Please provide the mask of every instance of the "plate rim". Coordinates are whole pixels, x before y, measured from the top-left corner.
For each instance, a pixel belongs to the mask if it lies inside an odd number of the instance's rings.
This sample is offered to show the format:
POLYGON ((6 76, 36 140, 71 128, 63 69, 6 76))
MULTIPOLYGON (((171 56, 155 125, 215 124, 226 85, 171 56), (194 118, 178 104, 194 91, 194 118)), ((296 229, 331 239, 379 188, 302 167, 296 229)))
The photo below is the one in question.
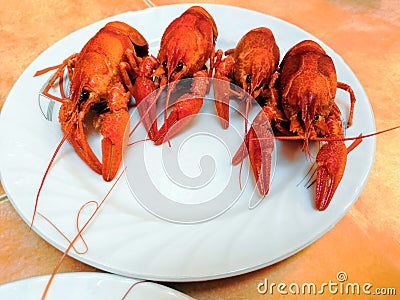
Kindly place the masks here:
MULTIPOLYGON (((90 282, 94 280, 104 280, 123 283, 125 282, 131 284, 126 291, 120 291, 123 292, 129 292, 131 286, 138 284, 145 284, 157 289, 157 291, 163 294, 166 293, 173 293, 173 295, 179 297, 183 300, 188 299, 186 300, 195 299, 190 296, 180 291, 159 283, 142 279, 139 279, 131 277, 127 277, 117 274, 110 273, 106 273, 102 271, 98 272, 93 272, 87 271, 83 272, 76 271, 72 272, 64 272, 56 273, 54 279, 58 281, 66 281, 85 280, 90 282)), ((38 285, 43 281, 49 280, 52 274, 41 274, 38 275, 22 278, 17 279, 7 282, 0 284, 0 295, 6 290, 14 287, 18 287, 19 285, 30 284, 38 285)), ((51 285, 50 288, 51 291, 51 285)))

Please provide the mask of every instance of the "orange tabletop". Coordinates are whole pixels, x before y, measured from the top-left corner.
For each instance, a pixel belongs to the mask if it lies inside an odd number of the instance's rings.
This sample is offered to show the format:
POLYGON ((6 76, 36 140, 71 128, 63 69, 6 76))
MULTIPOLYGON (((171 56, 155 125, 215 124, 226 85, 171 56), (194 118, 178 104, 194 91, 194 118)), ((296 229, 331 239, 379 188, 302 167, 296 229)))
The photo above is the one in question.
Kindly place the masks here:
MULTIPOLYGON (((366 299, 378 294, 400 293, 400 187, 399 130, 377 136, 375 161, 367 183, 356 203, 336 226, 316 242, 291 257, 273 265, 250 273, 230 278, 203 282, 183 283, 167 283, 172 287, 198 299, 298 299, 300 295, 283 294, 276 289, 279 284, 291 284, 314 283, 318 285, 336 280, 340 272, 345 272, 349 282, 362 284, 370 282, 369 295, 346 295, 340 292, 335 294, 327 290, 317 298, 336 299, 366 299), (277 285, 273 292, 260 293, 266 280, 277 285)), ((281 18, 304 29, 323 41, 343 57, 361 82, 370 100, 375 117, 377 130, 385 129, 400 124, 399 114, 400 110, 400 2, 391 0, 369 0, 363 1, 341 0, 312 0, 308 1, 288 0, 256 1, 256 0, 199 1, 217 3, 243 7, 281 18)), ((172 4, 163 0, 143 1, 139 0, 89 1, 22 0, 3 1, 0 16, 0 64, 1 68, 0 95, 0 105, 2 106, 12 86, 24 69, 44 50, 71 32, 104 18, 128 11, 140 10, 152 5, 172 4)), ((0 284, 36 275, 51 273, 62 254, 42 239, 25 224, 16 212, 1 188, 0 212, 0 284)), ((82 271, 100 271, 67 256, 59 272, 82 271)), ((396 299, 392 294, 387 299, 396 299)), ((386 298, 380 294, 377 299, 386 298)))

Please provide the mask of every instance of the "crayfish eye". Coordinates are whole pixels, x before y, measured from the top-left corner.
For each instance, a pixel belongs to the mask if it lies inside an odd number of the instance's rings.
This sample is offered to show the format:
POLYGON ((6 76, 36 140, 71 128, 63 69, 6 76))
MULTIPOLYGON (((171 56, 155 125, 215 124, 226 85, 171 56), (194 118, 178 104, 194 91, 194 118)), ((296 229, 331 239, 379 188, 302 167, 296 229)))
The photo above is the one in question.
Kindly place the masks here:
POLYGON ((179 62, 175 70, 178 72, 180 72, 183 68, 183 63, 181 62, 179 62))
POLYGON ((251 83, 252 75, 250 74, 249 73, 246 77, 246 81, 249 85, 251 83))
POLYGON ((167 66, 167 61, 163 61, 162 64, 165 69, 167 66))
POLYGON ((314 120, 314 121, 318 121, 320 117, 320 115, 316 114, 315 113, 314 120))
POLYGON ((90 93, 89 92, 84 90, 85 91, 82 91, 80 95, 79 102, 81 102, 86 101, 89 97, 90 93))

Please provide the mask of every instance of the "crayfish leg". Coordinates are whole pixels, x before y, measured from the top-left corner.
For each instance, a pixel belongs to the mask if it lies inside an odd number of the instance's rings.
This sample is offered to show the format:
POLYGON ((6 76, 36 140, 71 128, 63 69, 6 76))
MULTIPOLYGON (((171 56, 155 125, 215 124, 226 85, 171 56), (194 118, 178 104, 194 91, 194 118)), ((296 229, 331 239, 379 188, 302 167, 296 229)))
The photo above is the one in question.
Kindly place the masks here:
POLYGON ((73 75, 73 70, 75 62, 79 55, 75 53, 70 56, 64 60, 62 64, 46 68, 42 70, 37 71, 34 75, 34 77, 42 75, 50 71, 57 69, 55 73, 49 80, 42 92, 43 95, 51 99, 56 101, 61 102, 66 98, 65 94, 64 85, 64 71, 67 66, 68 74, 69 78, 71 79, 73 75), (61 97, 53 96, 55 95, 50 94, 50 89, 56 84, 57 78, 59 82, 59 88, 61 97))
POLYGON ((350 110, 347 124, 347 128, 351 126, 353 121, 354 108, 356 100, 354 93, 351 87, 347 84, 342 82, 338 82, 337 85, 337 87, 344 90, 348 92, 350 96, 350 110))

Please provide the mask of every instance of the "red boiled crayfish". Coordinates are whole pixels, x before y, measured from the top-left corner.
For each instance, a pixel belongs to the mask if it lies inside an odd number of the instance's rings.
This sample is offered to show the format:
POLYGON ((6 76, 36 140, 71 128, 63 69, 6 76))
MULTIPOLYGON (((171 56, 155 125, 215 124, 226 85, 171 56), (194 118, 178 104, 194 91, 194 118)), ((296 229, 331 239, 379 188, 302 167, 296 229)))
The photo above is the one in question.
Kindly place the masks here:
MULTIPOLYGON (((319 150, 316 159, 317 166, 316 181, 316 192, 315 207, 320 210, 326 210, 342 178, 346 165, 348 151, 344 143, 344 135, 342 126, 341 113, 335 101, 337 87, 346 90, 350 95, 350 109, 347 126, 351 126, 356 99, 350 86, 337 80, 335 67, 333 62, 320 45, 310 40, 305 40, 292 47, 286 54, 281 63, 278 88, 279 100, 277 106, 267 103, 255 119, 252 125, 252 130, 246 135, 246 144, 251 160, 257 159, 257 163, 252 162, 253 169, 257 165, 259 174, 256 178, 259 186, 265 187, 259 191, 264 196, 268 190, 265 173, 269 173, 269 162, 263 162, 264 148, 272 152, 271 147, 261 146, 266 143, 271 145, 270 123, 279 125, 274 128, 287 136, 278 137, 283 140, 303 140, 302 152, 310 153, 308 140, 326 141, 319 150), (284 121, 276 118, 279 109, 287 120, 287 127, 283 127, 284 121)), ((240 162, 246 154, 242 146, 236 154, 233 161, 240 162)))
MULTIPOLYGON (((154 140, 157 145, 163 143, 166 139, 167 132, 169 132, 168 138, 172 136, 170 130, 173 125, 175 133, 182 129, 189 120, 200 111, 206 91, 203 86, 206 81, 205 77, 210 77, 212 73, 215 54, 215 47, 218 31, 214 20, 210 14, 203 8, 199 6, 193 6, 188 9, 170 23, 163 34, 157 59, 157 61, 153 60, 152 66, 147 68, 148 70, 153 69, 153 72, 149 72, 143 75, 148 79, 143 79, 147 84, 135 83, 134 88, 137 102, 141 102, 154 88, 148 87, 150 77, 157 77, 161 90, 168 82, 168 87, 165 108, 164 123, 158 131, 155 125, 156 119, 149 121, 147 116, 144 115, 144 111, 149 111, 150 116, 156 116, 156 106, 152 103, 148 103, 144 105, 145 109, 139 110, 145 127, 148 132, 150 139, 154 140), (190 93, 180 97, 177 101, 168 117, 166 115, 170 97, 175 88, 179 80, 186 78, 197 78, 203 78, 199 80, 193 80, 193 84, 200 84, 199 88, 192 86, 190 93), (210 64, 209 72, 205 71, 208 60, 210 64), (179 121, 185 118, 184 123, 179 121), (189 95, 192 93, 193 97, 189 95)), ((158 99, 150 98, 150 102, 158 99)))
POLYGON ((218 79, 214 84, 214 92, 216 109, 221 121, 221 125, 226 129, 229 125, 229 103, 231 91, 230 83, 237 85, 255 99, 263 99, 267 97, 272 99, 272 101, 277 101, 276 91, 273 87, 277 78, 276 72, 280 59, 280 52, 275 40, 274 36, 271 30, 265 27, 261 27, 249 31, 241 38, 236 47, 225 52, 226 57, 222 60, 222 51, 218 50, 215 66, 215 73, 214 78, 218 79))
POLYGON ((136 54, 140 57, 148 56, 148 44, 144 37, 135 29, 122 22, 115 21, 108 23, 93 36, 85 45, 80 53, 74 54, 64 60, 62 64, 39 71, 34 76, 40 75, 54 69, 58 69, 44 90, 43 94, 62 103, 59 113, 59 119, 63 133, 74 148, 76 152, 87 165, 97 173, 102 174, 104 180, 109 181, 114 178, 119 168, 122 159, 123 145, 126 129, 129 124, 128 102, 130 101, 130 93, 128 88, 132 89, 130 76, 127 69, 136 58, 131 56, 136 54), (102 135, 102 164, 96 156, 87 141, 85 130, 85 117, 90 110, 95 110, 98 115, 95 119, 94 127, 99 128, 102 135), (68 97, 66 97, 62 82, 65 68, 67 68, 71 83, 68 97), (59 80, 61 98, 55 97, 48 92, 53 85, 59 80))
POLYGON ((322 210, 327 208, 343 176, 347 160, 347 151, 344 141, 337 141, 344 138, 344 131, 342 127, 341 112, 335 101, 337 87, 346 91, 350 94, 350 106, 347 127, 352 126, 353 115, 356 99, 351 87, 344 83, 338 82, 334 63, 319 44, 311 40, 307 40, 299 43, 289 50, 281 64, 280 91, 283 111, 290 123, 289 131, 295 133, 304 141, 303 151, 309 152, 308 141, 321 137, 325 137, 327 142, 320 149, 316 157, 317 169, 316 180, 316 194, 315 205, 317 209, 322 210))
MULTIPOLYGON (((267 124, 269 120, 262 120, 263 114, 259 115, 247 134, 247 123, 249 99, 254 98, 261 104, 268 98, 268 103, 265 107, 271 110, 271 116, 273 115, 275 120, 285 120, 280 111, 276 109, 277 105, 278 97, 275 85, 278 75, 277 70, 280 58, 280 52, 275 40, 274 36, 271 30, 265 27, 261 27, 249 31, 242 37, 235 48, 224 52, 227 56, 221 60, 222 52, 217 52, 216 68, 214 77, 219 80, 214 81, 214 94, 217 113, 220 118, 221 124, 226 129, 229 125, 229 101, 231 93, 236 93, 230 88, 231 82, 243 89, 250 97, 243 95, 241 96, 246 99, 246 120, 245 131, 246 135, 245 142, 249 149, 250 160, 255 178, 257 178, 258 189, 262 195, 266 195, 269 189, 270 167, 272 158, 273 142, 273 138, 267 139, 266 136, 269 135, 267 124), (253 142, 256 126, 258 134, 265 138, 253 142), (259 159, 262 152, 264 159, 259 159)), ((232 163, 237 164, 243 159, 238 153, 232 163)), ((244 144, 240 149, 245 152, 244 144)))

